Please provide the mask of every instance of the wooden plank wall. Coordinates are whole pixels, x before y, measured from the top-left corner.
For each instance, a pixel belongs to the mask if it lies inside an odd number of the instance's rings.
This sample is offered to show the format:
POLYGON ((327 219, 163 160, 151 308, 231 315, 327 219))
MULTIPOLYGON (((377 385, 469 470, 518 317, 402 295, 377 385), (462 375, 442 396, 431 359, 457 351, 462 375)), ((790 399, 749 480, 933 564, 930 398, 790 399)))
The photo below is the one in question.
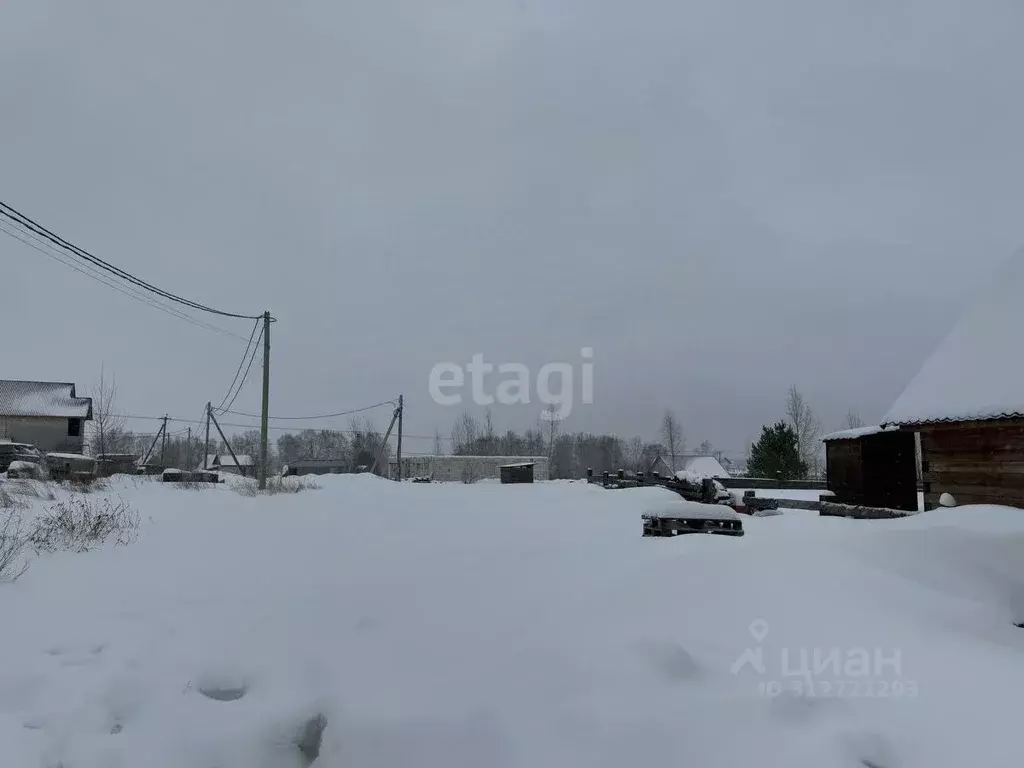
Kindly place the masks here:
POLYGON ((1024 418, 991 421, 928 425, 920 427, 923 457, 923 474, 926 510, 936 507, 941 493, 950 492, 959 504, 1000 504, 1024 507, 1024 418))
POLYGON ((863 470, 861 452, 861 442, 857 440, 837 440, 826 442, 826 473, 828 490, 835 494, 834 499, 837 503, 852 504, 862 503, 863 489, 863 470))

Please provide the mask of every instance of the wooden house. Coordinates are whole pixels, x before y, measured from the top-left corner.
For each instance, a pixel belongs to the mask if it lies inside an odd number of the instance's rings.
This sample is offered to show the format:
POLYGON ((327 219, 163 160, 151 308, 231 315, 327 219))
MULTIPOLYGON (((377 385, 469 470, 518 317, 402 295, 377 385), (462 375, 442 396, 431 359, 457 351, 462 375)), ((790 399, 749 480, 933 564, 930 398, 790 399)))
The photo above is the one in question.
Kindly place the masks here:
POLYGON ((989 288, 981 294, 883 418, 883 424, 920 434, 925 509, 936 508, 943 493, 951 494, 957 505, 986 503, 1024 507, 1024 358, 1020 353, 1020 337, 1024 324, 1024 252, 1018 253, 1004 265, 989 288))
POLYGON ((827 485, 835 503, 859 506, 911 511, 918 511, 915 435, 911 432, 904 432, 893 426, 885 428, 874 426, 847 430, 826 435, 823 439, 826 449, 827 485))
POLYGON ((233 458, 231 454, 214 455, 212 462, 206 469, 213 470, 220 472, 231 473, 247 477, 254 477, 256 474, 256 463, 252 456, 245 454, 238 454, 233 458))

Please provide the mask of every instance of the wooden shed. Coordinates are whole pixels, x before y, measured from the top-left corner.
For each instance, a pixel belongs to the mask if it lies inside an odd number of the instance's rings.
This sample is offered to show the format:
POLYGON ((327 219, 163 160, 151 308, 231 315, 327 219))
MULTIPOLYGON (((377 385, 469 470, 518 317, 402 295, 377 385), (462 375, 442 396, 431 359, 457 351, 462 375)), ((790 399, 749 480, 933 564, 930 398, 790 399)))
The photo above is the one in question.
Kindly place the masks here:
POLYGON ((1024 507, 1024 358, 1019 354, 1021 329, 1024 325, 1024 252, 1018 252, 1002 266, 989 288, 981 293, 968 311, 932 355, 883 419, 883 424, 920 434, 925 508, 934 509, 943 493, 950 493, 957 505, 986 503, 1024 507))
POLYGON ((915 437, 913 433, 901 431, 894 427, 884 428, 876 426, 848 430, 830 434, 823 438, 826 448, 827 485, 837 503, 859 506, 911 511, 918 511, 915 437))
POLYGON ((534 470, 535 464, 532 462, 524 462, 520 463, 508 464, 499 466, 500 482, 504 484, 529 483, 534 483, 534 470))

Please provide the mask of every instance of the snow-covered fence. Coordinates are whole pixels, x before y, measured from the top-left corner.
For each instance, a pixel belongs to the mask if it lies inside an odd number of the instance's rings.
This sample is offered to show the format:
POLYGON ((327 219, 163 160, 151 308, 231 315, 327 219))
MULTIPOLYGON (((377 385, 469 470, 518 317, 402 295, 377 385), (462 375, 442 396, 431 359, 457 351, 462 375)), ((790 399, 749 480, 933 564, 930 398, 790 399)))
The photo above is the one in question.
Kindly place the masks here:
POLYGON ((717 478, 724 487, 732 489, 740 488, 747 489, 772 490, 827 490, 827 480, 782 480, 770 478, 738 477, 737 476, 717 478))

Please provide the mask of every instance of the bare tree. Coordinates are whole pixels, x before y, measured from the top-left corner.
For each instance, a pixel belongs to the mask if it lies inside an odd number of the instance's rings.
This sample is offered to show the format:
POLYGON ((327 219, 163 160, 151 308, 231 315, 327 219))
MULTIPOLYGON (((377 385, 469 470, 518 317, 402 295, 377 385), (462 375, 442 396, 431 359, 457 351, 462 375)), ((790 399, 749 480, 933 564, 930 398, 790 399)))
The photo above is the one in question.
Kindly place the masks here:
POLYGON ((439 430, 435 429, 435 432, 433 446, 433 451, 434 455, 443 455, 445 451, 444 450, 442 441, 442 437, 439 430))
POLYGON ((797 437, 797 447, 800 458, 809 471, 813 472, 817 470, 819 452, 818 439, 820 431, 819 422, 803 396, 794 385, 788 390, 786 400, 786 415, 797 437))
POLYGON ((710 456, 714 455, 714 451, 713 446, 711 442, 705 439, 700 445, 698 451, 701 456, 710 456))
POLYGON ((548 405, 545 409, 543 418, 547 421, 548 438, 547 445, 549 464, 553 466, 554 462, 554 458, 555 444, 558 436, 560 416, 558 407, 553 403, 548 405))
POLYGON ((846 415, 844 424, 846 429, 855 429, 863 427, 864 423, 859 414, 856 410, 850 409, 846 415))
POLYGON ((353 419, 350 423, 350 432, 351 436, 348 442, 348 451, 352 470, 357 471, 364 466, 368 468, 373 466, 376 461, 376 473, 386 476, 388 471, 390 452, 390 444, 385 442, 382 434, 376 430, 372 420, 368 417, 363 420, 353 419))
POLYGON ((91 449, 94 455, 123 452, 127 451, 123 417, 117 414, 116 403, 117 390, 115 376, 105 377, 105 369, 101 366, 101 375, 92 392, 92 407, 93 411, 91 449))
POLYGON ((485 418, 483 438, 483 451, 480 452, 484 455, 495 455, 497 447, 497 439, 493 422, 492 410, 489 406, 485 411, 485 418))
POLYGON ((479 427, 474 417, 467 412, 463 412, 452 428, 453 454, 458 455, 473 455, 476 449, 476 445, 479 437, 479 427))
POLYGON ((666 409, 662 420, 661 433, 666 450, 670 457, 672 471, 676 472, 676 458, 685 452, 685 439, 682 426, 672 410, 666 409))
POLYGON ((644 443, 641 437, 637 436, 632 438, 627 442, 625 447, 626 457, 631 470, 634 472, 646 471, 647 467, 644 464, 644 443))

